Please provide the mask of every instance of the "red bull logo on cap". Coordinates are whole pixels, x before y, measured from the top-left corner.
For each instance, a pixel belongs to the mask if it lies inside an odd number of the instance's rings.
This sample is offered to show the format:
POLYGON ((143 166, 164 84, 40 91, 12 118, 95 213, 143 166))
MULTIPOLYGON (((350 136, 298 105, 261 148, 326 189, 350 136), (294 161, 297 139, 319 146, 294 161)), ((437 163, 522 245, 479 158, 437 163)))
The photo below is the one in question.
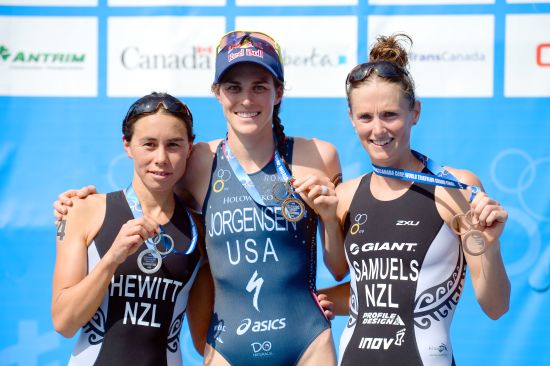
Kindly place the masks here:
POLYGON ((231 61, 244 56, 263 58, 263 50, 259 49, 255 49, 247 48, 246 49, 242 48, 237 52, 232 52, 227 55, 228 62, 232 62, 231 61))

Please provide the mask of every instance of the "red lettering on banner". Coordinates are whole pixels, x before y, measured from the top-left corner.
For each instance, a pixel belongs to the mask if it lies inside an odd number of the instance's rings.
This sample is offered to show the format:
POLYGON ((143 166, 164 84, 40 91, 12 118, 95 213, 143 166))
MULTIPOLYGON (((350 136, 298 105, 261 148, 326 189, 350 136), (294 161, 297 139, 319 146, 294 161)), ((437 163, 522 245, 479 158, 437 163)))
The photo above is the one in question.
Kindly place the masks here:
POLYGON ((550 44, 539 44, 537 48, 537 63, 539 66, 548 67, 550 66, 550 44), (543 50, 546 49, 544 53, 546 57, 543 57, 543 50))
POLYGON ((200 54, 204 53, 209 54, 212 52, 212 47, 210 46, 206 47, 202 47, 198 46, 196 48, 197 53, 200 54))

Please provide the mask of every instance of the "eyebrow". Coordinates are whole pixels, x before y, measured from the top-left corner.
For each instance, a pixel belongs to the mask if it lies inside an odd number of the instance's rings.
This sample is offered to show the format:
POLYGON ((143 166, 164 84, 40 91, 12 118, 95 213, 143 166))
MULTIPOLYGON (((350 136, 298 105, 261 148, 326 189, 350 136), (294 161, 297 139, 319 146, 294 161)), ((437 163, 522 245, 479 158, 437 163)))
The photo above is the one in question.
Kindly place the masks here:
MULTIPOLYGON (((252 83, 254 84, 267 83, 269 82, 269 77, 266 76, 256 80, 255 79, 252 83)), ((234 79, 229 79, 225 82, 227 83, 236 84, 242 84, 242 82, 234 79)))
MULTIPOLYGON (((154 141, 158 141, 158 139, 153 137, 144 137, 138 140, 141 142, 154 141)), ((178 138, 171 138, 166 141, 172 142, 185 141, 185 138, 181 137, 176 137, 178 138)))

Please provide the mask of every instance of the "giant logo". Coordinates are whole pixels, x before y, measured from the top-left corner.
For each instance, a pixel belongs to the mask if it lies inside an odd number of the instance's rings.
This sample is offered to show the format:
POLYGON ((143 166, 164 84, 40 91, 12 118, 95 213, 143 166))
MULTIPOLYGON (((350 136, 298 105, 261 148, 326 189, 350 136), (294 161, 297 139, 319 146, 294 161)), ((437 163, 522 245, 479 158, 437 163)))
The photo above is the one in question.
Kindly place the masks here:
POLYGON ((352 243, 349 247, 349 251, 352 255, 356 255, 360 252, 380 251, 384 250, 389 251, 395 251, 393 250, 402 251, 414 251, 418 243, 394 242, 380 242, 372 243, 374 242, 364 243, 365 244, 360 245, 356 243, 352 243))

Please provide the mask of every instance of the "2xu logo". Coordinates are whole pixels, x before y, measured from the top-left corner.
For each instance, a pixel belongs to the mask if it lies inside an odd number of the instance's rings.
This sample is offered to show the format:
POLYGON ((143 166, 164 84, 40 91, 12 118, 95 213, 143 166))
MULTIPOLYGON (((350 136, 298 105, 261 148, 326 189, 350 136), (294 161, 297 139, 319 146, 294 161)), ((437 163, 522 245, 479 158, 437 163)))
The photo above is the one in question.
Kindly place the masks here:
POLYGON ((271 350, 272 346, 271 342, 267 341, 262 342, 264 343, 256 342, 252 343, 251 345, 254 353, 264 352, 268 352, 271 350))
POLYGON ((284 329, 286 326, 286 318, 274 319, 259 321, 252 322, 250 318, 246 318, 242 320, 241 325, 237 328, 236 333, 240 336, 246 333, 250 328, 252 332, 263 332, 267 331, 284 329))
POLYGON ((396 225, 397 226, 417 226, 419 225, 420 221, 413 221, 401 220, 397 220, 396 225))

